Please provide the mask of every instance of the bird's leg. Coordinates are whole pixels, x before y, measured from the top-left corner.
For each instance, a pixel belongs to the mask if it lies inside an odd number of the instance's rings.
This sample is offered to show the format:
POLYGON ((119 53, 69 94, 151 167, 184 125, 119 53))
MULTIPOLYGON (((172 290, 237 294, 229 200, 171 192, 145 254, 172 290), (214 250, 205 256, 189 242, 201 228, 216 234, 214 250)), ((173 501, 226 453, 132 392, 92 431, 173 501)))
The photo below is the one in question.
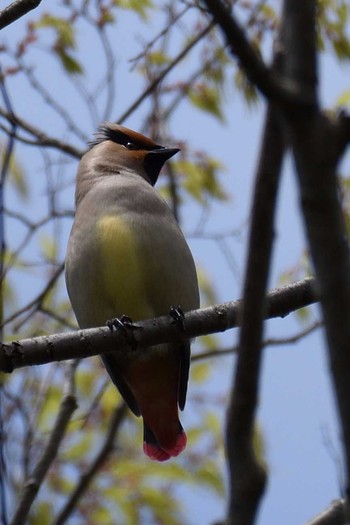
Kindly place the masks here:
POLYGON ((185 316, 181 306, 177 305, 179 306, 172 306, 170 309, 169 314, 172 319, 172 323, 175 323, 181 331, 185 331, 186 330, 185 323, 185 316))
POLYGON ((119 318, 115 318, 106 321, 106 324, 112 333, 114 329, 122 331, 131 347, 135 350, 137 347, 137 343, 135 339, 133 331, 141 327, 133 323, 131 318, 127 315, 123 315, 119 318))

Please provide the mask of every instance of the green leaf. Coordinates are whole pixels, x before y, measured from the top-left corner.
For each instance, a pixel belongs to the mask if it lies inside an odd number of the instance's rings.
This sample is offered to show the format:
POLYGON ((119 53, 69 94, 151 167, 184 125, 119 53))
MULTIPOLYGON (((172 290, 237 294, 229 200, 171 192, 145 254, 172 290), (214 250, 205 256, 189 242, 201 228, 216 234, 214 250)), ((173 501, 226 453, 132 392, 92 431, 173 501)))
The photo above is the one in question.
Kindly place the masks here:
POLYGON ((184 180, 183 185, 184 189, 198 201, 201 203, 206 203, 206 197, 216 198, 218 200, 226 200, 227 196, 220 184, 217 175, 217 171, 223 167, 214 159, 207 157, 204 158, 196 159, 196 161, 177 161, 175 164, 177 170, 182 173, 184 180))
POLYGON ((262 432, 260 426, 257 424, 255 424, 253 432, 253 447, 256 459, 263 469, 267 471, 268 469, 268 465, 265 458, 265 445, 262 432))
MULTIPOLYGON (((17 193, 20 198, 25 201, 29 197, 29 193, 28 178, 21 164, 12 152, 10 159, 9 166, 9 173, 10 177, 9 179, 17 193)), ((4 161, 6 154, 6 147, 3 143, 1 146, 2 152, 2 162, 4 161)))
POLYGON ((350 90, 346 90, 339 96, 336 102, 336 106, 344 106, 342 107, 349 106, 350 104, 350 90))
POLYGON ((235 74, 234 79, 237 88, 242 92, 247 103, 251 107, 255 105, 258 101, 258 92, 256 88, 248 79, 243 69, 238 69, 235 74))
POLYGON ((224 496, 225 492, 225 489, 222 477, 217 467, 217 464, 211 461, 206 461, 201 468, 197 470, 196 475, 197 479, 204 485, 212 489, 220 496, 224 496))
MULTIPOLYGON (((65 450, 63 456, 66 461, 73 461, 81 459, 90 451, 93 437, 92 434, 86 431, 82 431, 80 437, 77 443, 76 443, 65 450)), ((74 435, 77 436, 77 434, 74 435)))
POLYGON ((111 511, 106 508, 108 507, 95 506, 91 511, 89 518, 90 518, 91 523, 95 523, 101 525, 109 525, 114 522, 114 518, 112 515, 111 511))
POLYGON ((169 63, 169 57, 166 56, 163 52, 159 51, 155 51, 153 52, 149 52, 146 57, 148 62, 156 66, 161 66, 165 64, 169 63))
POLYGON ((45 397, 45 402, 43 403, 41 411, 37 420, 37 427, 44 432, 50 430, 54 420, 55 420, 62 398, 62 392, 58 385, 52 385, 47 391, 45 397))
POLYGON ((75 37, 73 29, 73 26, 71 22, 62 18, 46 14, 44 14, 41 19, 35 23, 35 27, 40 28, 51 28, 55 31, 56 35, 58 41, 60 46, 67 48, 75 48, 75 37))
POLYGON ((222 100, 218 89, 214 88, 202 83, 203 84, 198 84, 194 87, 190 89, 188 97, 192 104, 199 109, 208 113, 218 118, 222 123, 224 120, 220 105, 222 100))
POLYGON ((207 360, 206 362, 202 362, 194 364, 191 368, 191 380, 197 383, 202 383, 208 380, 210 376, 212 369, 212 368, 207 360))
POLYGON ((215 287, 213 286, 213 282, 205 271, 202 267, 198 267, 197 272, 199 285, 201 292, 201 297, 203 296, 205 304, 210 305, 216 304, 219 302, 218 299, 215 287))
POLYGON ((153 2, 150 0, 114 0, 114 5, 115 5, 121 8, 133 11, 137 14, 143 19, 147 19, 149 10, 153 7, 153 2))
POLYGON ((71 54, 67 53, 64 49, 60 48, 59 47, 56 51, 56 52, 64 68, 68 73, 73 74, 81 74, 83 73, 83 69, 81 65, 71 54))
POLYGON ((28 525, 49 525, 52 521, 52 517, 53 517, 52 513, 53 507, 51 503, 47 502, 39 502, 34 506, 29 516, 28 521, 28 525))
POLYGON ((58 248, 55 239, 51 236, 47 234, 44 234, 40 236, 40 241, 39 239, 41 251, 45 259, 49 261, 56 261, 58 252, 57 251, 58 248))

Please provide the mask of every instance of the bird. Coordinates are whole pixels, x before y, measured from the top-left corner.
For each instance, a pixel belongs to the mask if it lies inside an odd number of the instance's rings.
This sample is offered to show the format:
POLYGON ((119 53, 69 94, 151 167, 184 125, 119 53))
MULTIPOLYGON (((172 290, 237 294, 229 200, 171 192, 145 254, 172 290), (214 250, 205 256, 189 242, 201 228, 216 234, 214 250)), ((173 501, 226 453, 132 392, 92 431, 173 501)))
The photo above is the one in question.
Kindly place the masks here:
MULTIPOLYGON (((154 187, 164 163, 181 150, 161 146, 142 134, 112 122, 104 122, 100 126, 88 150, 81 158, 77 172, 75 197, 76 213, 68 243, 65 265, 66 288, 80 329, 102 326, 111 319, 121 319, 126 316, 134 322, 168 314, 172 306, 185 312, 199 308, 199 293, 196 267, 189 247, 169 206, 154 187)), ((134 414, 143 418, 143 451, 150 459, 164 461, 179 455, 186 446, 187 438, 179 419, 178 409, 183 410, 185 406, 190 362, 190 340, 155 345, 150 348, 138 346, 135 352, 126 352, 118 356, 112 352, 102 356, 103 364, 127 405, 134 414)))

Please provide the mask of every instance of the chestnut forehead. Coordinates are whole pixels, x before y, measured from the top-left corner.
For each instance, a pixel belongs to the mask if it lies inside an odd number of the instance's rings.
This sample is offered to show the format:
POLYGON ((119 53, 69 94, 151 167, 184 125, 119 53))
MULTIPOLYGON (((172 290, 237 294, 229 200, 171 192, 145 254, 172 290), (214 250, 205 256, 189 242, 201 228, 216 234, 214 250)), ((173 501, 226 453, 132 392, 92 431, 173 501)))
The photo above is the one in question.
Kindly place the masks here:
POLYGON ((98 144, 107 140, 110 140, 119 144, 125 145, 129 142, 131 142, 141 149, 148 150, 152 150, 161 148, 161 146, 157 144, 152 140, 137 132, 127 128, 126 127, 111 123, 104 123, 100 125, 97 133, 95 134, 95 138, 90 144, 90 148, 98 144))

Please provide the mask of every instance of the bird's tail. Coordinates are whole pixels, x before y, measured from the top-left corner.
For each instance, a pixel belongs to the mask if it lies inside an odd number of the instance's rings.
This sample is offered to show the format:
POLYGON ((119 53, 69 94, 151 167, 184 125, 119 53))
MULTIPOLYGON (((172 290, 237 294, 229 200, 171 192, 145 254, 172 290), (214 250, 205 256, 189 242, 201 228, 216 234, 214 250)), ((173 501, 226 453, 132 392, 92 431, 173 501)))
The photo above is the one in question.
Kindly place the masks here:
POLYGON ((187 440, 186 434, 182 427, 180 421, 178 421, 179 428, 177 433, 171 443, 166 444, 166 447, 164 444, 160 445, 155 435, 149 427, 148 427, 144 421, 144 441, 143 448, 144 452, 150 459, 160 461, 165 461, 173 457, 177 456, 184 450, 186 446, 187 440))

